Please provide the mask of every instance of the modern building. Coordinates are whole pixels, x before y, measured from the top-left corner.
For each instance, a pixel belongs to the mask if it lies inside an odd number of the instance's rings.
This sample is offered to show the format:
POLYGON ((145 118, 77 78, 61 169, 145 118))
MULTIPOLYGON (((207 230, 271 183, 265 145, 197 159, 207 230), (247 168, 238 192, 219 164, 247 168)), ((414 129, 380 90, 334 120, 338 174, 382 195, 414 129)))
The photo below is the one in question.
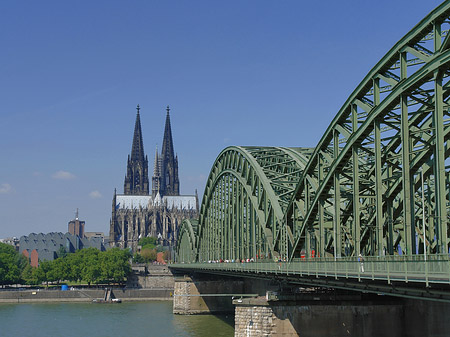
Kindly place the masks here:
POLYGON ((131 153, 128 157, 127 166, 127 171, 124 182, 124 194, 117 194, 115 189, 113 200, 109 242, 112 247, 130 248, 136 252, 139 239, 148 236, 158 237, 164 245, 175 245, 177 238, 178 228, 184 218, 197 218, 199 209, 197 192, 193 195, 180 195, 180 186, 178 174, 178 158, 174 151, 170 118, 170 107, 166 111, 166 119, 161 154, 156 150, 153 175, 151 180, 152 184, 151 193, 149 184, 148 171, 148 159, 144 152, 142 132, 140 117, 140 108, 138 104, 131 153))
POLYGON ((38 234, 32 233, 27 236, 21 236, 19 243, 19 252, 28 258, 29 258, 32 266, 37 266, 38 260, 53 260, 57 258, 61 247, 63 247, 67 253, 73 253, 79 249, 92 247, 104 251, 105 249, 102 239, 94 238, 89 239, 68 233, 54 232, 45 234, 41 233, 38 234))

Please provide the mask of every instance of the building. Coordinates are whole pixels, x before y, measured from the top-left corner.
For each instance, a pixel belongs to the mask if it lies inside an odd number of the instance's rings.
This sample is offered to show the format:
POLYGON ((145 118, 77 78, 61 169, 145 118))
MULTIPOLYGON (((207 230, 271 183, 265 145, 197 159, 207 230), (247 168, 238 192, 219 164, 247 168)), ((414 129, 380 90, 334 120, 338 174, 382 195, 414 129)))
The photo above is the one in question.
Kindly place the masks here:
POLYGON ((19 251, 19 239, 16 237, 8 237, 10 238, 0 239, 0 243, 2 243, 10 245, 14 247, 16 251, 19 251))
POLYGON ((85 225, 85 221, 80 221, 78 215, 78 208, 77 210, 75 219, 70 221, 68 224, 68 232, 73 235, 77 235, 81 238, 84 238, 85 235, 84 230, 85 225))
POLYGON ((84 237, 90 239, 95 238, 97 238, 103 241, 101 242, 104 242, 104 233, 102 232, 85 232, 84 235, 84 237))
POLYGON ((102 239, 94 238, 89 239, 68 233, 54 232, 45 234, 41 233, 38 234, 32 233, 27 236, 21 236, 19 243, 19 252, 28 258, 29 258, 32 266, 37 267, 38 261, 45 260, 52 260, 56 259, 61 248, 63 247, 67 253, 73 253, 79 249, 92 247, 104 251, 105 249, 102 239))
POLYGON ((175 245, 177 238, 177 231, 183 219, 197 217, 199 208, 197 192, 193 195, 187 195, 181 196, 179 192, 178 158, 174 151, 170 119, 170 110, 167 106, 166 119, 161 154, 156 149, 152 182, 151 195, 150 190, 148 172, 148 159, 144 152, 140 115, 140 108, 138 104, 131 153, 127 161, 127 171, 124 182, 124 194, 114 193, 112 205, 112 213, 110 225, 110 245, 114 247, 129 248, 136 252, 139 239, 148 236, 158 237, 163 245, 175 245))

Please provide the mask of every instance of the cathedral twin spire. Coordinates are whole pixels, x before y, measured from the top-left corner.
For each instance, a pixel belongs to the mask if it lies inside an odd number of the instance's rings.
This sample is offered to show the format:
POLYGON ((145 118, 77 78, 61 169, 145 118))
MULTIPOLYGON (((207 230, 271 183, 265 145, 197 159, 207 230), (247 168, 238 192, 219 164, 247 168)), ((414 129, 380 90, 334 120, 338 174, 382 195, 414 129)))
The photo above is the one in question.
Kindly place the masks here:
POLYGON ((127 168, 127 172, 124 183, 124 194, 129 195, 148 195, 149 191, 148 168, 148 161, 147 156, 144 155, 143 141, 140 118, 140 108, 138 104, 132 147, 131 153, 128 157, 127 168))
MULTIPOLYGON (((167 195, 179 195, 178 160, 174 154, 169 112, 170 108, 167 105, 167 111, 165 128, 161 156, 158 156, 158 150, 156 149, 154 168, 154 174, 152 178, 152 194, 154 198, 158 193, 162 196, 167 195)), ((127 172, 124 184, 124 194, 129 195, 149 195, 148 162, 147 156, 144 155, 143 139, 142 134, 140 118, 140 108, 138 104, 131 154, 131 159, 128 155, 127 172)))

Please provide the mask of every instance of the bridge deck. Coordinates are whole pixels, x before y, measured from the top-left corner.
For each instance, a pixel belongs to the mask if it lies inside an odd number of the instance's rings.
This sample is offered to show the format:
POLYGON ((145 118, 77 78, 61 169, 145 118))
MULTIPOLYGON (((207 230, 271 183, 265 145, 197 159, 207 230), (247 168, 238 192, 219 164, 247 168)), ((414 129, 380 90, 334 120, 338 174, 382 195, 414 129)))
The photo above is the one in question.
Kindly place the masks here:
MULTIPOLYGON (((391 283, 409 285, 415 284, 426 289, 433 285, 434 288, 450 285, 450 260, 448 255, 434 255, 425 260, 420 256, 400 256, 368 257, 362 262, 352 258, 321 258, 299 259, 289 263, 282 261, 277 262, 266 260, 259 260, 255 262, 223 262, 185 263, 172 264, 171 268, 216 273, 222 272, 245 276, 249 274, 262 277, 271 276, 287 277, 291 279, 296 278, 301 282, 301 278, 309 279, 314 278, 331 278, 337 280, 352 280, 363 284, 373 281, 381 282, 390 285, 391 283)), ((321 286, 320 281, 316 285, 321 286)))

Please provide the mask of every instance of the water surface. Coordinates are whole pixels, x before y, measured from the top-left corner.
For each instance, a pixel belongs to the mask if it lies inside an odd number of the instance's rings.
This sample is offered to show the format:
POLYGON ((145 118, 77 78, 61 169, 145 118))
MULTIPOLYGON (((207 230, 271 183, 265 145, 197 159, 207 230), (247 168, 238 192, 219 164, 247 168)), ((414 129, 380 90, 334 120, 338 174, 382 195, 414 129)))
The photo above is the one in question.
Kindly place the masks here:
POLYGON ((0 336, 31 336, 36 337, 59 336, 71 337, 90 336, 106 337, 117 336, 137 337, 142 336, 218 336, 222 337, 234 336, 234 315, 224 316, 202 315, 181 316, 172 314, 172 301, 150 301, 148 302, 128 302, 117 304, 74 303, 0 304, 0 336))

